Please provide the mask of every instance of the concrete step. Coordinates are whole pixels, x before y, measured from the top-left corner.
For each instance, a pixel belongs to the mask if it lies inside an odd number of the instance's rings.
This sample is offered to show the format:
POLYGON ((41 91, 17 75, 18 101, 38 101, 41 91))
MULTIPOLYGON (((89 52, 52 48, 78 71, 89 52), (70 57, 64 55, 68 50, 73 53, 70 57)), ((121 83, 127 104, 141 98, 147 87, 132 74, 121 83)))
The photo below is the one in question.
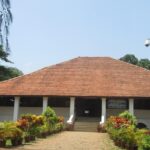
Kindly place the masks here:
POLYGON ((75 119, 77 120, 75 121, 80 122, 99 122, 100 120, 100 118, 96 118, 92 117, 94 118, 90 117, 79 117, 75 119))
POLYGON ((97 126, 99 122, 99 118, 91 118, 85 117, 87 118, 84 117, 82 118, 78 118, 76 122, 75 123, 74 130, 77 131, 81 131, 92 132, 96 132, 97 130, 97 126))

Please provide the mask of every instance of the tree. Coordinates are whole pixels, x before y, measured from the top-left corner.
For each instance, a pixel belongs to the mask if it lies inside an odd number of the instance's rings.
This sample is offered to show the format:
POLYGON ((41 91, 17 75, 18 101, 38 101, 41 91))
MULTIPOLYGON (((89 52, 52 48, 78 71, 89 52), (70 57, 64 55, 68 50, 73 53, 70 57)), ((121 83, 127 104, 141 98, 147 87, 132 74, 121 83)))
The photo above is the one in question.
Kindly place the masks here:
MULTIPOLYGON (((10 51, 8 38, 9 32, 9 27, 13 20, 13 18, 10 10, 11 6, 10 4, 10 0, 0 0, 0 60, 7 62, 12 62, 8 59, 9 53, 9 49, 10 51)), ((16 77, 23 74, 19 69, 12 67, 6 67, 0 64, 0 81, 9 79, 15 77, 16 77)))
POLYGON ((4 50, 8 51, 10 50, 9 45, 8 37, 9 33, 9 27, 13 20, 12 14, 10 10, 11 6, 10 4, 10 0, 0 0, 0 44, 3 45, 4 50))
POLYGON ((12 78, 22 75, 23 75, 22 71, 19 70, 19 69, 12 67, 10 67, 0 66, 0 81, 6 80, 12 78))
POLYGON ((142 59, 138 62, 138 66, 145 68, 149 70, 150 70, 150 60, 148 59, 142 59))
POLYGON ((0 45, 0 59, 6 62, 10 62, 8 59, 9 53, 4 51, 2 45, 0 45))
MULTIPOLYGON (((22 75, 23 75, 22 71, 19 70, 19 69, 12 67, 6 67, 0 64, 0 81, 6 80, 12 78, 22 75)), ((7 62, 11 62, 12 61, 8 60, 9 53, 5 52, 3 49, 2 45, 0 45, 0 60, 7 62)))
POLYGON ((120 60, 130 63, 136 65, 138 64, 138 58, 137 58, 132 54, 126 54, 126 55, 120 58, 120 60))
POLYGON ((137 58, 132 54, 126 54, 126 55, 120 58, 120 60, 133 64, 139 66, 143 68, 145 68, 149 70, 150 70, 150 60, 148 59, 147 58, 138 60, 138 58, 137 58))

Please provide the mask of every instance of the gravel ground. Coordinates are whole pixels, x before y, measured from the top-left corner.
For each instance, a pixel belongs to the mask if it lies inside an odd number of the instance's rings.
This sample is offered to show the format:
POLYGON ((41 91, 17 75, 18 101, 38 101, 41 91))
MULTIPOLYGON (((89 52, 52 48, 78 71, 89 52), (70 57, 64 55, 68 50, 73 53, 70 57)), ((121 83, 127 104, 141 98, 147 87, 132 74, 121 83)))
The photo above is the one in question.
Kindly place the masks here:
MULTIPOLYGON (((45 139, 39 139, 35 142, 21 146, 12 148, 11 149, 16 150, 120 150, 120 149, 116 147, 110 139, 107 133, 88 132, 71 132, 66 131, 64 132, 63 132, 53 135, 50 136, 45 139)), ((3 150, 11 150, 9 149, 4 148, 6 149, 0 149, 3 150)))

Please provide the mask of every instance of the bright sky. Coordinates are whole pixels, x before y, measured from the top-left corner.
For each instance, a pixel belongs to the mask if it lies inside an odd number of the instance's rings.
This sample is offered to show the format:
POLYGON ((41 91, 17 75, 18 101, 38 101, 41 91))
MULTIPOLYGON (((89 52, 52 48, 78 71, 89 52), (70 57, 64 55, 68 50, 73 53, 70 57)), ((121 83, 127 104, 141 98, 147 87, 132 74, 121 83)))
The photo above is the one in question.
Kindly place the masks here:
POLYGON ((128 53, 134 54, 140 58, 150 58, 150 47, 148 48, 144 47, 144 40, 150 37, 150 0, 77 0, 12 0, 12 12, 14 17, 14 21, 10 29, 10 38, 11 51, 12 51, 10 59, 14 62, 14 66, 26 73, 34 71, 43 67, 58 63, 79 56, 110 56, 115 58, 119 58, 128 53))

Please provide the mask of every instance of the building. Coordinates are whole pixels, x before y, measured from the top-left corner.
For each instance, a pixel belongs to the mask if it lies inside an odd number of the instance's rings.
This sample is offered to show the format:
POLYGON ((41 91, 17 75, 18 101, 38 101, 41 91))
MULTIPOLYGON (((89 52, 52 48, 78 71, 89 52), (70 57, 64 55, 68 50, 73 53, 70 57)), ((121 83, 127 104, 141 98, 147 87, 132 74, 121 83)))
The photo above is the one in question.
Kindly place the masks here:
POLYGON ((0 83, 0 120, 16 120, 21 114, 28 113, 40 114, 44 111, 47 106, 51 106, 55 110, 58 115, 63 115, 68 123, 72 123, 75 118, 84 117, 88 117, 90 118, 95 117, 99 118, 99 122, 103 123, 109 115, 115 115, 125 110, 129 110, 133 114, 135 114, 139 122, 144 122, 149 128, 150 126, 150 71, 147 70, 140 67, 107 57, 80 57, 61 63, 48 67, 42 69, 35 72, 5 81, 0 83))

